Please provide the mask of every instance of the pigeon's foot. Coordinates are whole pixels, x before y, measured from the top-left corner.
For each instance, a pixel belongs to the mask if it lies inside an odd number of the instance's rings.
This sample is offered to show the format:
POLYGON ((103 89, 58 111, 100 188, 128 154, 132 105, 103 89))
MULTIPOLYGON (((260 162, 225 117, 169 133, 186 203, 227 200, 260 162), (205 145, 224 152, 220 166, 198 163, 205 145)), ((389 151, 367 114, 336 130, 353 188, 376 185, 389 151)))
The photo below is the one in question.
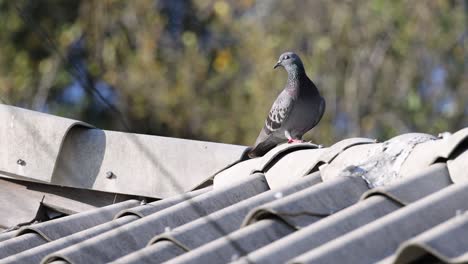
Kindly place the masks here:
POLYGON ((288 139, 288 143, 303 143, 306 142, 300 139, 288 139))

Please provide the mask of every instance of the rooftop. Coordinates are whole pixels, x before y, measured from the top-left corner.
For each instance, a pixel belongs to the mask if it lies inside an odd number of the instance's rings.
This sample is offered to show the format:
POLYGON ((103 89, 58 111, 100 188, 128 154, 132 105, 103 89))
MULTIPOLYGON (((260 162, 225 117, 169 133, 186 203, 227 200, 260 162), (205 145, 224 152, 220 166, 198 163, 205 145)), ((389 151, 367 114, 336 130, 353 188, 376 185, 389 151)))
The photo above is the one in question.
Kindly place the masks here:
POLYGON ((350 138, 325 147, 308 143, 280 145, 260 158, 241 161, 245 147, 232 145, 101 130, 85 123, 0 104, 0 117, 6 125, 0 127, 0 229, 0 263, 227 263, 412 263, 457 263, 468 262, 468 184, 466 171, 468 167, 468 128, 436 136, 420 133, 403 134, 382 142, 366 138, 350 138))

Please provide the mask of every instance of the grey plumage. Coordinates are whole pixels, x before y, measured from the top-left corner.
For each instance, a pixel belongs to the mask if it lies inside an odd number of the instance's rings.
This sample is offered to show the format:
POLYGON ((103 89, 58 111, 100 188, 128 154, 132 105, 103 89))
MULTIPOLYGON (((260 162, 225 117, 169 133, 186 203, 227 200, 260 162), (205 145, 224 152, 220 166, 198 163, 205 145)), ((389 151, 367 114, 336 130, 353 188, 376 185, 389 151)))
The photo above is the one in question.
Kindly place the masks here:
POLYGON ((298 55, 292 52, 287 52, 282 54, 274 68, 284 67, 288 74, 287 82, 285 87, 274 102, 266 119, 265 124, 258 137, 253 148, 248 154, 250 158, 262 156, 281 142, 289 141, 287 142, 300 141, 305 133, 317 125, 323 115, 325 108, 325 101, 312 81, 307 76, 302 62, 298 55))

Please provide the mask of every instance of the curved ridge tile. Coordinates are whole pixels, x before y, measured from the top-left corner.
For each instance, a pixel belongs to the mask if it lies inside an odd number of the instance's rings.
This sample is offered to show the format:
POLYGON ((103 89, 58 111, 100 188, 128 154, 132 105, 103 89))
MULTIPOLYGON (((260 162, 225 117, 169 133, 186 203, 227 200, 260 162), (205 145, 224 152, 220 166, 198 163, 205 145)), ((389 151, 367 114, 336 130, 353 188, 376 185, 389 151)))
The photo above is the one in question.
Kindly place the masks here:
POLYGON ((436 151, 433 150, 437 149, 440 145, 440 140, 430 140, 432 141, 427 141, 420 144, 416 145, 406 160, 406 161, 402 166, 399 173, 404 177, 417 173, 421 169, 431 165, 436 160, 438 156, 436 151))
MULTIPOLYGON (((407 134, 399 135, 383 143, 382 148, 383 146, 382 152, 371 158, 365 163, 358 166, 357 173, 367 181, 371 187, 381 186, 391 184, 394 182, 402 179, 402 175, 399 173, 402 165, 403 165, 410 154, 416 145, 435 139, 433 136, 421 133, 409 133, 407 134), (365 173, 361 173, 363 169, 365 173)), ((357 171, 354 168, 344 173, 350 172, 353 173, 357 171)))
POLYGON ((448 186, 452 183, 449 172, 445 164, 434 164, 414 175, 409 176, 394 184, 374 188, 364 193, 360 200, 362 200, 374 195, 383 195, 403 205, 406 205, 428 194, 432 193, 448 186))
POLYGON ((70 131, 75 127, 79 126, 89 128, 92 126, 83 122, 42 113, 11 106, 0 104, 0 120, 4 120, 4 124, 0 128, 0 143, 4 151, 0 152, 0 175, 4 177, 24 179, 34 181, 51 182, 57 159, 60 156, 63 143, 70 131))
POLYGON ((367 181, 370 188, 390 184, 395 181, 401 179, 399 172, 402 166, 416 145, 420 144, 427 141, 435 139, 433 136, 421 133, 409 133, 397 136, 381 144, 365 145, 356 146, 346 151, 335 159, 336 161, 330 164, 334 166, 326 166, 322 173, 323 177, 350 176, 360 177, 367 181), (362 147, 374 146, 366 151, 362 151, 362 147), (357 150, 361 150, 361 154, 355 153, 357 150), (337 161, 341 161, 341 164, 336 165, 337 161), (346 159, 340 158, 343 155, 346 159), (361 157, 357 161, 356 157, 361 157))
POLYGON ((347 149, 357 145, 377 143, 377 140, 366 138, 356 137, 342 140, 336 143, 329 147, 313 162, 308 166, 310 166, 306 173, 317 171, 319 166, 326 163, 330 163, 340 154, 347 149))
POLYGON ((316 149, 320 146, 310 143, 285 143, 277 146, 264 155, 264 156, 240 162, 227 169, 220 172, 214 178, 214 189, 218 188, 232 184, 239 181, 248 176, 256 172, 260 172, 265 173, 269 171, 278 161, 282 160, 285 156, 290 154, 296 151, 307 149, 316 149))
POLYGON ((376 143, 376 140, 373 139, 356 137, 357 138, 350 138, 342 140, 334 144, 328 148, 328 151, 321 156, 320 159, 321 160, 326 163, 329 163, 337 156, 343 151, 350 147, 357 145, 365 144, 376 143))
POLYGON ((457 147, 468 139, 468 127, 463 129, 462 129, 449 136, 443 137, 442 142, 445 142, 437 152, 438 153, 438 157, 448 159, 453 152, 457 149, 457 147))
POLYGON ((467 148, 463 149, 464 148, 460 148, 453 153, 452 154, 453 158, 452 156, 448 161, 447 159, 447 166, 450 173, 451 180, 455 183, 459 183, 468 180, 468 174, 467 176, 468 166, 468 144, 466 144, 467 148))
POLYGON ((259 157, 256 159, 251 159, 238 163, 227 169, 219 173, 214 177, 213 187, 216 191, 216 189, 224 188, 240 182, 250 175, 255 172, 260 165, 262 161, 259 157))
POLYGON ((426 167, 442 159, 444 161, 450 158, 454 153, 463 143, 463 142, 467 142, 468 134, 468 128, 464 128, 451 135, 447 135, 440 139, 428 141, 423 143, 416 146, 408 157, 406 162, 401 167, 400 174, 404 176, 408 175, 413 174, 422 168, 426 167))
POLYGON ((355 166, 359 164, 364 163, 371 157, 382 150, 382 143, 376 143, 374 144, 366 144, 358 145, 348 148, 338 155, 334 159, 331 163, 327 164, 327 163, 321 165, 319 168, 322 178, 324 182, 332 179, 339 176, 342 171, 350 166, 355 166))
MULTIPOLYGON (((326 149, 320 148, 322 149, 312 149, 298 150, 291 153, 283 157, 270 169, 265 173, 265 176, 269 186, 272 190, 278 189, 291 183, 305 176, 309 169, 311 162, 315 162, 317 159, 326 149)), ((320 182, 321 178, 319 174, 317 174, 317 181, 320 182)))
POLYGON ((298 150, 307 149, 314 149, 321 148, 321 146, 313 144, 308 142, 302 143, 285 143, 278 146, 271 150, 262 157, 261 156, 262 162, 262 166, 257 169, 262 172, 267 172, 276 163, 283 157, 288 154, 298 150))

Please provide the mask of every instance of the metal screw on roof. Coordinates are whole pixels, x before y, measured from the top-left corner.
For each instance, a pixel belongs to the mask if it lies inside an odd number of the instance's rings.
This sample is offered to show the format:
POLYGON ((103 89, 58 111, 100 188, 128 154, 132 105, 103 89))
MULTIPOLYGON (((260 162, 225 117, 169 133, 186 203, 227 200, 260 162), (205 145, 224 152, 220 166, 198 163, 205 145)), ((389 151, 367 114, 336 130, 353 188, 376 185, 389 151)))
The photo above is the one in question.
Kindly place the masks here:
POLYGON ((464 212, 463 210, 459 209, 457 210, 456 211, 456 216, 462 216, 464 212))
POLYGON ((378 139, 374 139, 374 141, 373 139, 374 143, 378 143, 378 139))
POLYGON ((26 164, 26 162, 24 160, 20 159, 18 159, 17 162, 18 165, 25 166, 26 164))
POLYGON ((140 205, 146 205, 147 203, 146 199, 142 199, 140 203, 140 205))
POLYGON ((443 132, 438 134, 438 138, 445 139, 449 138, 451 135, 451 133, 449 132, 443 132))
POLYGON ((321 145, 318 145, 319 150, 320 149, 323 148, 323 145, 319 144, 321 145))
POLYGON ((106 171, 106 178, 111 179, 114 175, 112 171, 108 171, 107 173, 106 171))
POLYGON ((274 195, 275 198, 278 199, 282 198, 283 197, 283 193, 281 192, 276 192, 274 195))
POLYGON ((170 232, 171 231, 171 227, 167 226, 166 226, 164 230, 166 232, 170 232))

